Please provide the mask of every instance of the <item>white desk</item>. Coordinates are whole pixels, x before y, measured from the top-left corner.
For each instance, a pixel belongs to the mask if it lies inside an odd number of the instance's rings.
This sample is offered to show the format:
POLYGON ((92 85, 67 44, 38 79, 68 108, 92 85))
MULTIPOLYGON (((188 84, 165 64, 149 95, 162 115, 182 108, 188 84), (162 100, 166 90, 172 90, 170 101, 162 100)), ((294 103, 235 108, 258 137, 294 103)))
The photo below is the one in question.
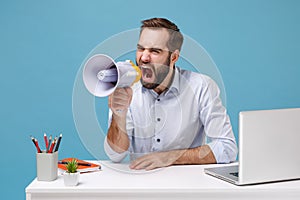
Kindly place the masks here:
POLYGON ((174 166, 149 172, 143 172, 139 171, 133 172, 128 168, 128 164, 115 164, 108 161, 99 161, 102 166, 102 171, 95 172, 91 173, 81 174, 79 186, 73 187, 68 187, 64 186, 63 178, 60 174, 57 180, 50 182, 42 182, 35 179, 30 183, 26 189, 26 200, 48 199, 68 199, 73 200, 82 199, 86 200, 97 199, 120 199, 124 200, 129 199, 173 199, 183 199, 185 200, 194 199, 254 199, 275 200, 300 199, 300 181, 291 181, 257 185, 247 186, 236 186, 203 173, 203 168, 215 166, 213 165, 196 165, 174 166))

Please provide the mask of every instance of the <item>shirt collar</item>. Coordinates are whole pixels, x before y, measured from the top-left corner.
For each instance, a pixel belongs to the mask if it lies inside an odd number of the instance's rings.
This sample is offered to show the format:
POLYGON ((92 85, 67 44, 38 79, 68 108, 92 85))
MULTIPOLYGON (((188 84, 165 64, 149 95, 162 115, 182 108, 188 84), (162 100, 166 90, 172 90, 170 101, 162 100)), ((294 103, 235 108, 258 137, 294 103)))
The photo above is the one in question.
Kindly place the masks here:
POLYGON ((170 87, 166 92, 166 94, 170 92, 170 91, 175 92, 178 94, 180 90, 180 82, 179 71, 178 67, 174 67, 174 75, 172 83, 170 86, 170 87))

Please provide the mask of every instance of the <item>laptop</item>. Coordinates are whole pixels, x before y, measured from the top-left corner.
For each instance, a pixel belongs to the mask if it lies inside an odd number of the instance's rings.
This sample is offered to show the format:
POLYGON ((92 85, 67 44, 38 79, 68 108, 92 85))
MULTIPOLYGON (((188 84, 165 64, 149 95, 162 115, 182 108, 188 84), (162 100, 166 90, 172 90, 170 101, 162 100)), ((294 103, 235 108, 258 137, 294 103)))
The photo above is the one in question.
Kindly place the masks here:
POLYGON ((233 165, 203 169, 205 173, 237 185, 245 185, 281 181, 300 179, 300 108, 292 108, 288 109, 265 110, 249 111, 244 111, 239 113, 239 160, 238 165, 232 166, 233 165))

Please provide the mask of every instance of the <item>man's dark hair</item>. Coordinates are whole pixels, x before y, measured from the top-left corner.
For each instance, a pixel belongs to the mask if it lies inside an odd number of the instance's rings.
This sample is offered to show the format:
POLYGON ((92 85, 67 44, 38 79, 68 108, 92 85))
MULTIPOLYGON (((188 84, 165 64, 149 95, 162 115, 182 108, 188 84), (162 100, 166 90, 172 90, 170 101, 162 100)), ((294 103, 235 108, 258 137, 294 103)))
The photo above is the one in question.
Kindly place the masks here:
POLYGON ((169 49, 169 51, 174 52, 177 48, 180 52, 183 41, 183 36, 180 31, 180 30, 177 26, 177 25, 167 19, 163 18, 150 18, 152 19, 147 19, 142 21, 141 24, 142 22, 140 33, 140 35, 144 28, 165 28, 168 32, 170 36, 167 46, 169 49))

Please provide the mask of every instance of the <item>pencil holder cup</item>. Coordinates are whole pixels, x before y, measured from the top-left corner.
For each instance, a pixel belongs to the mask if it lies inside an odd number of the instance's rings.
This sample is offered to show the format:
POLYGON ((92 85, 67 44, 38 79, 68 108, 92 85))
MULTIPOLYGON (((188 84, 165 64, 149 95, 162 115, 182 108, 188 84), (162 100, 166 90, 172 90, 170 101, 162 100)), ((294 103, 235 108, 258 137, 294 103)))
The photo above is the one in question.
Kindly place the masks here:
POLYGON ((52 181, 56 179, 57 178, 58 170, 58 153, 57 151, 53 153, 44 153, 46 152, 38 153, 36 154, 37 168, 37 180, 40 181, 52 181))

